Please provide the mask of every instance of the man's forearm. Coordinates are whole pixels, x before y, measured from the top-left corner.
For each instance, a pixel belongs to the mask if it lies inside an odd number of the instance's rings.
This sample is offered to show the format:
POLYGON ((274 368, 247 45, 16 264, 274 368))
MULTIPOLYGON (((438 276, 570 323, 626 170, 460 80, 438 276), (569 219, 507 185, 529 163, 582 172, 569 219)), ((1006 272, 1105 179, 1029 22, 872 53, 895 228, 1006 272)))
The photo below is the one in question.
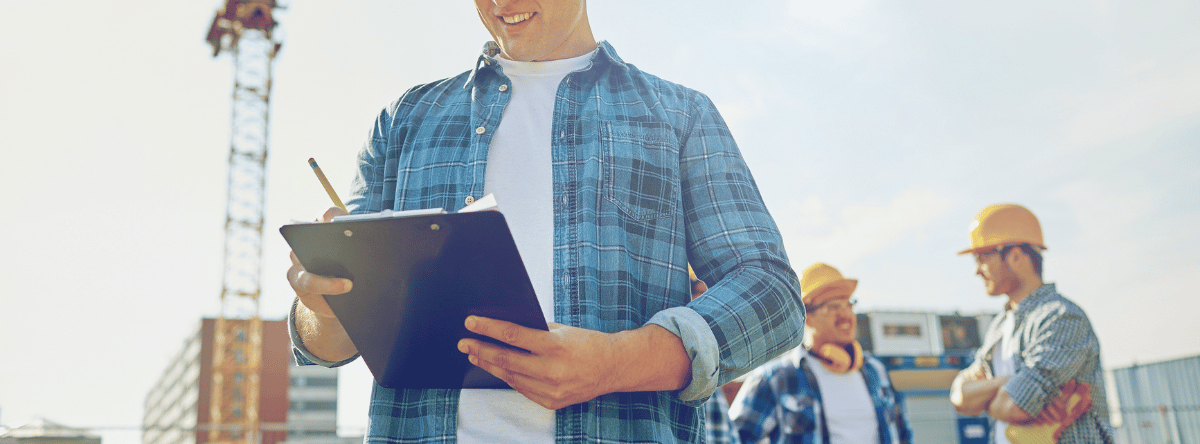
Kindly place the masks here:
POLYGON ((1031 420, 1032 416, 1020 408, 1013 399, 1009 396, 1002 386, 989 404, 987 409, 989 415, 998 420, 1013 424, 1018 424, 1027 422, 1031 420))
POLYGON ((691 379, 691 361, 679 337, 659 325, 649 324, 637 329, 616 333, 614 337, 618 371, 610 382, 610 392, 625 392, 679 390, 687 386, 691 379))
POLYGON ((320 359, 332 362, 343 361, 355 355, 357 350, 337 318, 321 316, 301 304, 296 304, 294 319, 297 333, 303 343, 305 349, 320 359))
POLYGON ((987 410, 990 405, 1007 378, 1002 378, 971 380, 959 376, 953 383, 951 393, 951 400, 957 412, 968 415, 977 415, 987 410))

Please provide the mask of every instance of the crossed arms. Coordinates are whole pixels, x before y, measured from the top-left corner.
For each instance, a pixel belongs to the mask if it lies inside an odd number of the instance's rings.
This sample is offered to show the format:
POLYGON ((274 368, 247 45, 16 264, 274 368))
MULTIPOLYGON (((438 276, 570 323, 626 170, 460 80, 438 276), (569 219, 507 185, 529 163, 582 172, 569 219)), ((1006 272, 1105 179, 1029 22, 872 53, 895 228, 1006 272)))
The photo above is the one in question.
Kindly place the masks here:
POLYGON ((966 415, 977 415, 985 411, 994 418, 1009 423, 1022 423, 1030 421, 1032 417, 1018 406, 1003 387, 1010 380, 1010 376, 1003 376, 995 378, 987 378, 982 366, 977 362, 958 374, 952 385, 950 398, 957 412, 966 415))

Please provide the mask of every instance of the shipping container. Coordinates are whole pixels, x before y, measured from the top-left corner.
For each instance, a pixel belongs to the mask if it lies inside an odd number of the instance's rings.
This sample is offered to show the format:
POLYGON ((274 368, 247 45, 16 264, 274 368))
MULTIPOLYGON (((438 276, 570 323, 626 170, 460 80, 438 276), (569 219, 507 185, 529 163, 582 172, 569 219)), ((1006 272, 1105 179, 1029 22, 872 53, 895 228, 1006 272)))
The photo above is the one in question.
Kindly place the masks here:
POLYGON ((1128 444, 1200 444, 1200 356, 1189 357, 1147 364, 1136 364, 1128 367, 1114 369, 1112 373, 1117 393, 1118 410, 1124 424, 1116 431, 1119 441, 1128 444))

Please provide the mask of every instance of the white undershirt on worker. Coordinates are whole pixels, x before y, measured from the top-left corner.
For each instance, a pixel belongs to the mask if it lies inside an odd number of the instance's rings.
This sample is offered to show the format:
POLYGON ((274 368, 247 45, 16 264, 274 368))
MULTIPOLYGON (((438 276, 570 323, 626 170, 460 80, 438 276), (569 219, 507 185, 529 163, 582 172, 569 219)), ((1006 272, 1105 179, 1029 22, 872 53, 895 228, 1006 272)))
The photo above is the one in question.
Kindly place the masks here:
POLYGON ((838 374, 830 371, 819 360, 811 355, 804 361, 812 371, 821 394, 821 401, 831 444, 879 443, 878 422, 874 405, 861 371, 855 371, 838 374))
MULTIPOLYGON (((1003 316, 1000 327, 1002 333, 1000 342, 993 349, 992 361, 994 378, 1015 374, 1015 360, 1017 343, 1013 340, 1015 327, 1015 318, 1013 310, 1008 310, 1003 316)), ((994 423, 993 435, 995 444, 1009 444, 1005 434, 1008 423, 996 419, 994 423)))
MULTIPOLYGON (((510 82, 502 93, 512 94, 489 148, 483 193, 494 194, 500 210, 504 215, 547 321, 554 321, 553 266, 553 184, 551 164, 551 136, 556 93, 561 82, 568 73, 586 68, 592 53, 574 58, 543 62, 518 62, 497 58, 510 82)), ((514 390, 465 389, 460 396, 457 436, 459 444, 511 442, 552 444, 555 438, 555 412, 541 407, 514 390)))

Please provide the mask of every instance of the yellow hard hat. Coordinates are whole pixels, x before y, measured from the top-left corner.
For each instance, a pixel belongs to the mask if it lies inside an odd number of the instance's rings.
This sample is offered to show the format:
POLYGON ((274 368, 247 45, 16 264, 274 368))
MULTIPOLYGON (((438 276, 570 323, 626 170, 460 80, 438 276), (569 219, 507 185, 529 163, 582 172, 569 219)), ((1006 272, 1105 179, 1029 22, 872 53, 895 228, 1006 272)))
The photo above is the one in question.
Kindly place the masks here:
POLYGON ((1022 206, 1014 204, 996 204, 985 208, 976 215, 970 226, 970 233, 971 243, 970 247, 959 252, 959 255, 991 250, 1009 245, 1029 244, 1042 250, 1046 249, 1039 221, 1031 211, 1022 206))
POLYGON ((847 279, 835 268, 823 263, 816 263, 804 271, 801 280, 802 302, 807 306, 817 305, 836 297, 850 296, 856 288, 857 279, 847 279))

